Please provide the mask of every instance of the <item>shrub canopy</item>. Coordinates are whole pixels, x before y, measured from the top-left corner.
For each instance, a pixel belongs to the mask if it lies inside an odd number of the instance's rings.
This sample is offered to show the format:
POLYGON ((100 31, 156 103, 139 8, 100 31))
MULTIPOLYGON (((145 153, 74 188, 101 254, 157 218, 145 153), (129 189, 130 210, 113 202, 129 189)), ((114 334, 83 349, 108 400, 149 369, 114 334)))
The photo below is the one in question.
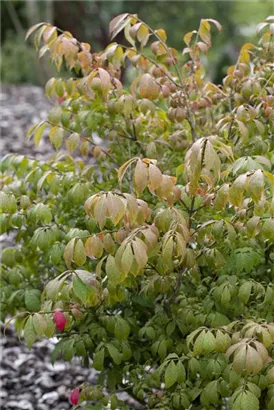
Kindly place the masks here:
POLYGON ((116 393, 124 390, 139 402, 141 409, 220 409, 229 398, 228 408, 234 410, 274 409, 274 368, 273 363, 274 315, 274 176, 273 133, 274 129, 273 16, 258 26, 258 45, 244 44, 234 67, 230 66, 221 86, 207 80, 205 55, 211 46, 211 32, 221 30, 221 25, 213 19, 202 19, 198 29, 184 35, 185 49, 177 51, 168 46, 166 32, 161 29, 153 30, 136 16, 125 13, 114 18, 109 25, 111 38, 123 31, 127 46, 112 42, 102 53, 93 53, 89 44, 79 42, 69 33, 45 23, 37 24, 29 30, 27 37, 32 34, 40 56, 48 53, 59 70, 65 66, 74 73, 70 79, 51 78, 46 85, 46 94, 54 105, 45 121, 31 127, 28 135, 37 146, 45 133, 58 153, 44 163, 18 155, 8 155, 2 159, 1 232, 12 235, 15 245, 2 250, 2 319, 13 314, 18 334, 22 333, 30 349, 37 338, 58 336, 59 340, 53 353, 53 361, 61 355, 67 361, 77 356, 100 372, 97 386, 77 385, 71 397, 72 404, 80 403, 85 408, 128 409, 116 393), (129 71, 132 83, 124 81, 129 71))

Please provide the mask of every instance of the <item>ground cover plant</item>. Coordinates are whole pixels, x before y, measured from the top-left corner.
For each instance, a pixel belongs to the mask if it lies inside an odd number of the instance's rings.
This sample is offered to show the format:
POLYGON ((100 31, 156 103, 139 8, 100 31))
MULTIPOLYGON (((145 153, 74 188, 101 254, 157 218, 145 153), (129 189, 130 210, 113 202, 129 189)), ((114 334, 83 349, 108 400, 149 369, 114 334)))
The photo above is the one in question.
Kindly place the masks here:
POLYGON ((220 22, 203 18, 198 29, 185 34, 183 51, 169 48, 165 31, 151 28, 136 15, 121 14, 110 22, 111 43, 102 53, 93 53, 89 44, 78 42, 72 35, 46 23, 37 24, 29 30, 27 37, 34 34, 34 41, 40 57, 48 52, 59 70, 66 66, 72 73, 69 79, 51 78, 46 85, 46 94, 53 103, 47 120, 33 126, 28 133, 36 145, 47 135, 58 153, 50 160, 42 162, 18 155, 8 155, 1 160, 1 233, 10 234, 16 244, 2 251, 1 304, 2 321, 12 315, 19 337, 23 336, 30 349, 37 338, 57 336, 59 340, 53 354, 53 361, 60 357, 69 361, 75 356, 82 357, 83 364, 99 371, 97 386, 72 386, 71 404, 85 409, 128 409, 116 393, 125 391, 145 409, 203 409, 262 410, 274 408, 274 317, 274 198, 273 152, 274 110, 273 40, 274 17, 270 17, 258 26, 258 44, 244 44, 234 66, 230 66, 221 86, 211 83, 206 74, 206 54, 211 45, 212 32, 221 30, 220 22), (124 32, 125 45, 115 44, 115 36, 124 32), (126 78, 133 78, 129 86, 126 78))

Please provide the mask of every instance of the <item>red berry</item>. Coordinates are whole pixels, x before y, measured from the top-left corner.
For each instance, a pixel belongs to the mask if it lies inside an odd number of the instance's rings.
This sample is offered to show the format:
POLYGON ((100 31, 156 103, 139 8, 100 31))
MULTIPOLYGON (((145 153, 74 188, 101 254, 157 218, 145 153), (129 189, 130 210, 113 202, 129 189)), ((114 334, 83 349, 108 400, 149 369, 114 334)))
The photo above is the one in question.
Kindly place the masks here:
POLYGON ((63 312, 61 311, 57 311, 55 312, 54 313, 53 318, 56 325, 56 327, 59 331, 63 331, 66 325, 66 318, 63 312))
POLYGON ((70 403, 73 405, 77 405, 79 401, 80 388, 79 390, 79 388, 75 388, 72 392, 70 396, 70 403))

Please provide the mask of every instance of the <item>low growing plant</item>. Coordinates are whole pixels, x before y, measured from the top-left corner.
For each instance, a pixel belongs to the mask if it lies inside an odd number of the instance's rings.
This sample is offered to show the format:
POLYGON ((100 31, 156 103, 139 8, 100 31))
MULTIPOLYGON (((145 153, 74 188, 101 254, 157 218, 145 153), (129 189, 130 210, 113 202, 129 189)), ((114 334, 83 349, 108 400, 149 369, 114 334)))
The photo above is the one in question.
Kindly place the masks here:
POLYGON ((211 31, 221 31, 221 25, 213 19, 203 19, 198 29, 184 35, 185 47, 181 53, 168 46, 165 31, 152 29, 136 15, 123 14, 110 21, 110 34, 113 40, 123 30, 128 46, 112 42, 102 53, 92 53, 90 45, 78 42, 71 34, 45 23, 37 24, 29 30, 27 37, 32 34, 40 56, 48 52, 59 70, 64 65, 74 73, 71 79, 51 78, 46 85, 46 94, 54 105, 45 121, 31 127, 28 135, 37 146, 45 133, 58 153, 45 162, 17 155, 8 155, 2 159, 1 232, 12 235, 14 246, 5 248, 2 255, 2 320, 11 314, 20 337, 23 333, 29 349, 38 338, 57 336, 59 340, 53 353, 53 362, 59 357, 69 361, 76 355, 99 372, 97 385, 72 386, 71 404, 89 409, 95 408, 129 409, 116 393, 125 391, 145 409, 203 409, 262 410, 274 408, 274 367, 273 362, 274 322, 274 177, 273 173, 274 89, 273 61, 274 51, 274 16, 258 26, 259 44, 243 44, 235 66, 230 66, 221 86, 208 81, 203 63, 211 42, 211 31), (135 80, 128 87, 125 79, 130 66, 135 80))

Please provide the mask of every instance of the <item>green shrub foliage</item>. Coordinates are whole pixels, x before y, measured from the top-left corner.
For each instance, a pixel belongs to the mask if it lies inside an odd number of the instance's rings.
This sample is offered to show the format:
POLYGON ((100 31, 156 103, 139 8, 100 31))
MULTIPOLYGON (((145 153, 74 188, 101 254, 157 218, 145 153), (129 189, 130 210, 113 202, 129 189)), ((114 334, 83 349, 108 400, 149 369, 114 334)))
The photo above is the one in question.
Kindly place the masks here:
POLYGON ((46 134, 57 152, 51 160, 43 162, 18 155, 8 155, 2 159, 1 232, 11 234, 15 246, 4 248, 2 256, 2 319, 12 314, 19 336, 23 335, 30 349, 37 339, 57 335, 59 340, 53 353, 53 361, 60 357, 69 361, 75 356, 81 357, 84 365, 91 366, 99 372, 98 385, 76 385, 70 401, 87 409, 95 401, 98 408, 128 409, 116 393, 125 390, 145 409, 221 409, 225 402, 230 410, 274 410, 274 368, 273 364, 274 320, 274 177, 273 173, 274 89, 273 61, 274 16, 258 26, 258 45, 244 44, 235 65, 229 68, 221 86, 207 80, 205 55, 211 46, 211 34, 221 30, 221 25, 213 19, 202 19, 198 30, 184 35, 185 49, 177 51, 167 45, 166 31, 152 29, 135 15, 123 14, 110 21, 111 42, 123 31, 127 46, 112 42, 102 53, 92 53, 90 46, 46 23, 40 23, 29 30, 41 57, 48 52, 59 70, 65 66, 73 72, 71 79, 51 78, 46 85, 46 94, 54 105, 48 114, 48 119, 32 127, 27 135, 37 145, 46 134))

